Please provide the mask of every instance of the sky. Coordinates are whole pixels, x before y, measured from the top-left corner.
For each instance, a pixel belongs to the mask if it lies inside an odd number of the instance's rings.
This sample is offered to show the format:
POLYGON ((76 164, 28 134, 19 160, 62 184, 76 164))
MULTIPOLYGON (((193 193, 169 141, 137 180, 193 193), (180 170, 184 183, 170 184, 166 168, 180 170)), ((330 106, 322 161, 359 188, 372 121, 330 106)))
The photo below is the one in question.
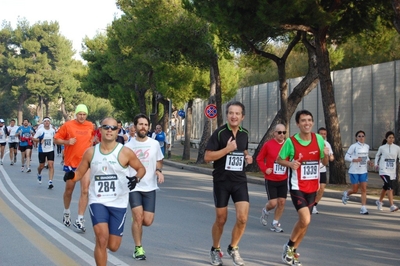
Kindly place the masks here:
POLYGON ((6 21, 11 22, 12 27, 15 28, 18 20, 25 18, 32 25, 40 21, 57 21, 60 26, 60 34, 72 41, 74 50, 76 51, 75 58, 82 60, 79 54, 81 47, 82 39, 86 36, 93 38, 97 33, 105 30, 107 26, 111 24, 115 16, 119 16, 121 13, 116 6, 115 0, 0 0, 0 22, 6 21))

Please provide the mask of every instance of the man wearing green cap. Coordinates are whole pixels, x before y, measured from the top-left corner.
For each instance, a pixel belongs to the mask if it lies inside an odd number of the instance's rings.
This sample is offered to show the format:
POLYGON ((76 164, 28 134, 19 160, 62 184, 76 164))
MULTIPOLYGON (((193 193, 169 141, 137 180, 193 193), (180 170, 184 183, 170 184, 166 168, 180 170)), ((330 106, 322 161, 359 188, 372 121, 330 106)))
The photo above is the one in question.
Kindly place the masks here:
MULTIPOLYGON (((64 171, 67 172, 76 170, 82 159, 83 155, 87 148, 91 147, 94 134, 93 124, 89 121, 87 121, 88 110, 85 104, 80 104, 76 107, 75 112, 76 118, 63 124, 55 135, 54 139, 56 144, 64 145, 64 171)), ((78 207, 78 218, 73 225, 80 231, 85 232, 84 220, 83 216, 88 203, 88 189, 90 181, 89 177, 90 169, 83 177, 81 180, 81 192, 78 207)), ((70 206, 73 190, 74 192, 75 182, 69 181, 66 182, 65 191, 63 196, 64 204, 64 210, 63 221, 64 225, 68 227, 71 225, 70 210, 70 206)))

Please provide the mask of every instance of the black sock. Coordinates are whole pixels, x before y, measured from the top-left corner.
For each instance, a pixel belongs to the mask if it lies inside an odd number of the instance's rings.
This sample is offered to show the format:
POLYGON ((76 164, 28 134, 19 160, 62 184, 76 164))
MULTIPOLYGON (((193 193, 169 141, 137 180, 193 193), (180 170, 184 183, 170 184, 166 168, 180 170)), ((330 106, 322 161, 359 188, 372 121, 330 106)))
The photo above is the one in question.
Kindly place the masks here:
POLYGON ((295 243, 296 242, 294 242, 289 239, 288 244, 287 244, 289 247, 293 247, 295 243))
POLYGON ((314 206, 317 206, 319 204, 316 202, 315 201, 314 206))

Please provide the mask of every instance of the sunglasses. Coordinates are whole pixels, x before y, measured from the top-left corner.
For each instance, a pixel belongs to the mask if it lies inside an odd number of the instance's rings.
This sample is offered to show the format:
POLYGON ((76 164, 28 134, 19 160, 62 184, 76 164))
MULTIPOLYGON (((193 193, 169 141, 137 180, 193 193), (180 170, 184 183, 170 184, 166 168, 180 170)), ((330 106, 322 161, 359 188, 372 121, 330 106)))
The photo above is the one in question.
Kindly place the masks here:
POLYGON ((362 138, 365 137, 364 135, 360 135, 356 137, 362 138))
POLYGON ((105 125, 101 125, 101 127, 102 129, 107 130, 112 129, 110 130, 114 131, 118 130, 118 126, 105 125))
POLYGON ((281 134, 286 134, 288 132, 284 131, 274 131, 276 132, 280 135, 281 134))

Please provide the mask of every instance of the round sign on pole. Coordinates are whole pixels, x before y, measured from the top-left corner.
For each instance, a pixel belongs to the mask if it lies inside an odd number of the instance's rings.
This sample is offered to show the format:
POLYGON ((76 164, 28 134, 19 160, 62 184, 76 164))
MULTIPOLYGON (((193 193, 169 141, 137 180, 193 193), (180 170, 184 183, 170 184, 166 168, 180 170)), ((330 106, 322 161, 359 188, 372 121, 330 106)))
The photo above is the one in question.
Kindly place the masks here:
POLYGON ((216 117, 217 113, 217 108, 215 104, 208 104, 205 109, 204 112, 204 113, 206 117, 211 119, 216 117))

